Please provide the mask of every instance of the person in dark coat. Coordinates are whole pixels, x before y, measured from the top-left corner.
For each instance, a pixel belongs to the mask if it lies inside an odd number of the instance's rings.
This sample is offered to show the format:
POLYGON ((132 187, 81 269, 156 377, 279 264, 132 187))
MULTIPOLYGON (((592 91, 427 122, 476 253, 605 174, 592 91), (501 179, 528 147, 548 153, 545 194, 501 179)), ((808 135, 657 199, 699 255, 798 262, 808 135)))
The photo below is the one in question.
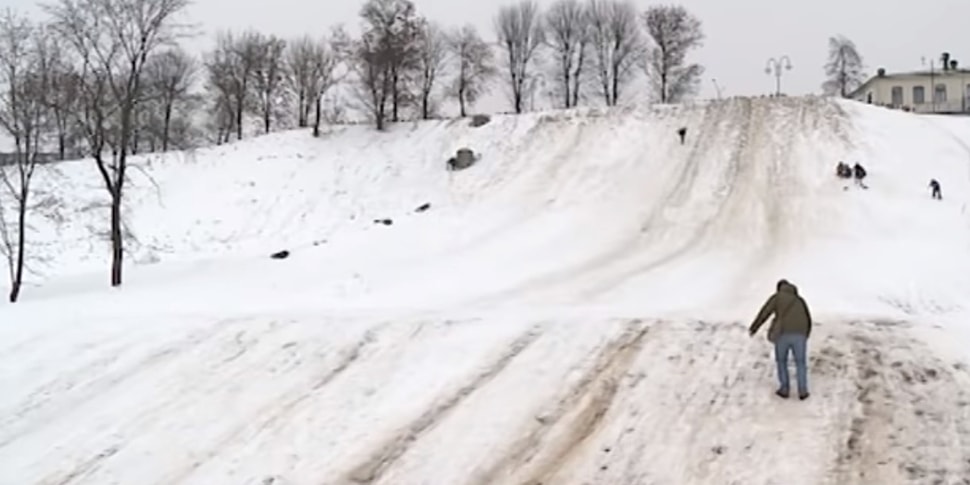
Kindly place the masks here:
POLYGON ((942 198, 940 183, 936 179, 931 179, 929 186, 932 191, 932 198, 939 200, 943 199, 942 198))
POLYGON ((763 305, 749 329, 749 335, 753 336, 769 317, 774 316, 768 332, 768 340, 774 344, 779 387, 775 394, 783 398, 789 398, 790 384, 788 368, 788 352, 793 354, 796 366, 796 374, 800 400, 806 400, 809 396, 807 377, 807 342, 812 330, 812 318, 808 305, 798 293, 797 287, 784 279, 777 282, 776 291, 763 305))
POLYGON ((680 141, 682 145, 685 143, 685 139, 687 131, 687 127, 682 127, 677 132, 680 138, 680 141))
POLYGON ((866 170, 858 163, 856 163, 853 168, 853 174, 857 185, 863 188, 867 188, 863 181, 867 174, 866 170))
POLYGON ((838 177, 843 178, 852 178, 852 169, 844 162, 840 161, 837 166, 836 172, 838 177))

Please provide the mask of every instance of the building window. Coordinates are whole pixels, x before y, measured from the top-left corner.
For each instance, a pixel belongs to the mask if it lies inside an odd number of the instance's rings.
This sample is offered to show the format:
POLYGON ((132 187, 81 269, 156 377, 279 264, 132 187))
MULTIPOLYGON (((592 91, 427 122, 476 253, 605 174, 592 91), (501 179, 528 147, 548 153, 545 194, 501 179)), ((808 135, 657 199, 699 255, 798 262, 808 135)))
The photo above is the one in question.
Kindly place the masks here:
POLYGON ((947 101, 947 92, 945 84, 936 84, 934 91, 934 102, 942 103, 947 101))
POLYGON ((913 89, 913 103, 918 105, 925 103, 925 90, 923 86, 914 86, 913 89))
POLYGON ((892 107, 897 108, 903 106, 903 88, 900 86, 893 86, 891 90, 891 99, 892 107))

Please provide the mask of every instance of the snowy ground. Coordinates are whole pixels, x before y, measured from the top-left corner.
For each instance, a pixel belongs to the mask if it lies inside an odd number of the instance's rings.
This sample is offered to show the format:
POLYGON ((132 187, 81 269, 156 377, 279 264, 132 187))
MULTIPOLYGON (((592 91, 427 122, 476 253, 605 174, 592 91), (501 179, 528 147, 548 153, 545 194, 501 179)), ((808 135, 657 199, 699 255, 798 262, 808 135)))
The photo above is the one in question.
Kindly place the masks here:
POLYGON ((338 128, 319 141, 297 131, 220 147, 138 159, 126 215, 130 253, 126 286, 106 289, 106 197, 90 162, 73 162, 41 175, 34 212, 34 273, 23 302, 0 311, 0 484, 488 484, 970 484, 970 380, 966 296, 970 287, 970 120, 928 117, 812 98, 728 100, 688 106, 559 112, 497 118, 480 129, 459 120, 398 125, 383 135, 362 127, 338 128), (796 282, 819 321, 811 343, 811 400, 783 402, 773 395, 773 362, 762 334, 749 340, 744 328, 780 276, 796 282), (837 160, 867 165, 870 190, 847 186, 833 176, 837 160), (482 162, 464 172, 445 172, 445 159, 463 145, 483 153, 482 162), (944 202, 929 199, 929 178, 943 182, 944 202), (269 252, 292 250, 287 260, 270 260, 269 252), (679 126, 690 127, 685 146, 675 136, 679 126), (393 218, 392 227, 372 223, 378 218, 393 218))

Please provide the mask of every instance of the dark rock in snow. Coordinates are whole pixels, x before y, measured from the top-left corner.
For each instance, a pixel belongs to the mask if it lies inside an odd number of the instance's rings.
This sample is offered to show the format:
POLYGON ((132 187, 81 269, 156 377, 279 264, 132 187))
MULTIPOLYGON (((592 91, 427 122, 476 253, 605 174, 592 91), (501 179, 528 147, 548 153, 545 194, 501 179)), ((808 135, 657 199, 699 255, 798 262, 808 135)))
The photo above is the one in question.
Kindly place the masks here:
POLYGON ((394 220, 390 219, 375 219, 374 222, 376 224, 382 224, 388 226, 392 225, 394 220))
POLYGON ((424 212, 431 208, 431 204, 429 203, 425 203, 418 207, 418 208, 414 211, 419 213, 424 212))
POLYGON ((291 253, 287 250, 283 250, 272 254, 271 257, 273 259, 286 259, 290 254, 291 253))

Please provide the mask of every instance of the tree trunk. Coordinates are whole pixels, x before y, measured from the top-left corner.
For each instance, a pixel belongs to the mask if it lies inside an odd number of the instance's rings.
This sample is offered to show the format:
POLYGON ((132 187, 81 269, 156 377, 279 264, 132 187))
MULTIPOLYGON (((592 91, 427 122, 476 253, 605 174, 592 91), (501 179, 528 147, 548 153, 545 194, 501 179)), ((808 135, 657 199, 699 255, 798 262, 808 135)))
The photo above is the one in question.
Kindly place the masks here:
POLYGON ((392 121, 396 123, 399 122, 399 98, 400 96, 398 74, 395 68, 393 73, 392 82, 392 121))
POLYGON ((172 112, 172 104, 170 101, 166 103, 163 124, 162 151, 167 153, 169 144, 170 123, 172 112))
POLYGON ((301 89, 298 95, 298 127, 303 128, 307 127, 307 111, 308 111, 307 107, 306 96, 303 90, 301 89))
POLYGON ((25 240, 26 218, 28 191, 23 183, 21 186, 21 197, 19 201, 18 214, 18 241, 16 265, 14 269, 14 276, 9 297, 9 302, 14 303, 18 301, 22 284, 24 263, 25 259, 25 240))
POLYGON ((267 100, 264 104, 263 110, 263 114, 264 132, 266 134, 270 133, 271 125, 271 113, 272 109, 271 102, 267 100))
POLYGON ((573 87, 572 92, 572 107, 578 106, 580 86, 581 84, 581 78, 585 54, 585 45, 581 45, 579 55, 577 62, 576 69, 572 76, 573 87))
POLYGON ((429 102, 430 92, 425 92, 427 93, 423 93, 422 100, 422 119, 427 120, 429 119, 429 102))
POLYGON ((321 112, 321 100, 322 96, 317 96, 315 103, 315 113, 313 131, 313 136, 318 138, 320 134, 321 112))
POLYGON ((458 99, 459 97, 460 111, 460 116, 465 118, 466 114, 465 91, 463 85, 459 90, 458 99))
MULTIPOLYGON (((112 193, 111 216, 111 232, 112 254, 111 285, 114 287, 120 286, 122 282, 123 244, 121 225, 121 187, 118 185, 112 193)), ((115 183, 120 184, 120 182, 115 183)))
POLYGON ((242 140, 243 136, 243 99, 237 99, 236 114, 236 121, 235 119, 236 124, 237 140, 242 140))

